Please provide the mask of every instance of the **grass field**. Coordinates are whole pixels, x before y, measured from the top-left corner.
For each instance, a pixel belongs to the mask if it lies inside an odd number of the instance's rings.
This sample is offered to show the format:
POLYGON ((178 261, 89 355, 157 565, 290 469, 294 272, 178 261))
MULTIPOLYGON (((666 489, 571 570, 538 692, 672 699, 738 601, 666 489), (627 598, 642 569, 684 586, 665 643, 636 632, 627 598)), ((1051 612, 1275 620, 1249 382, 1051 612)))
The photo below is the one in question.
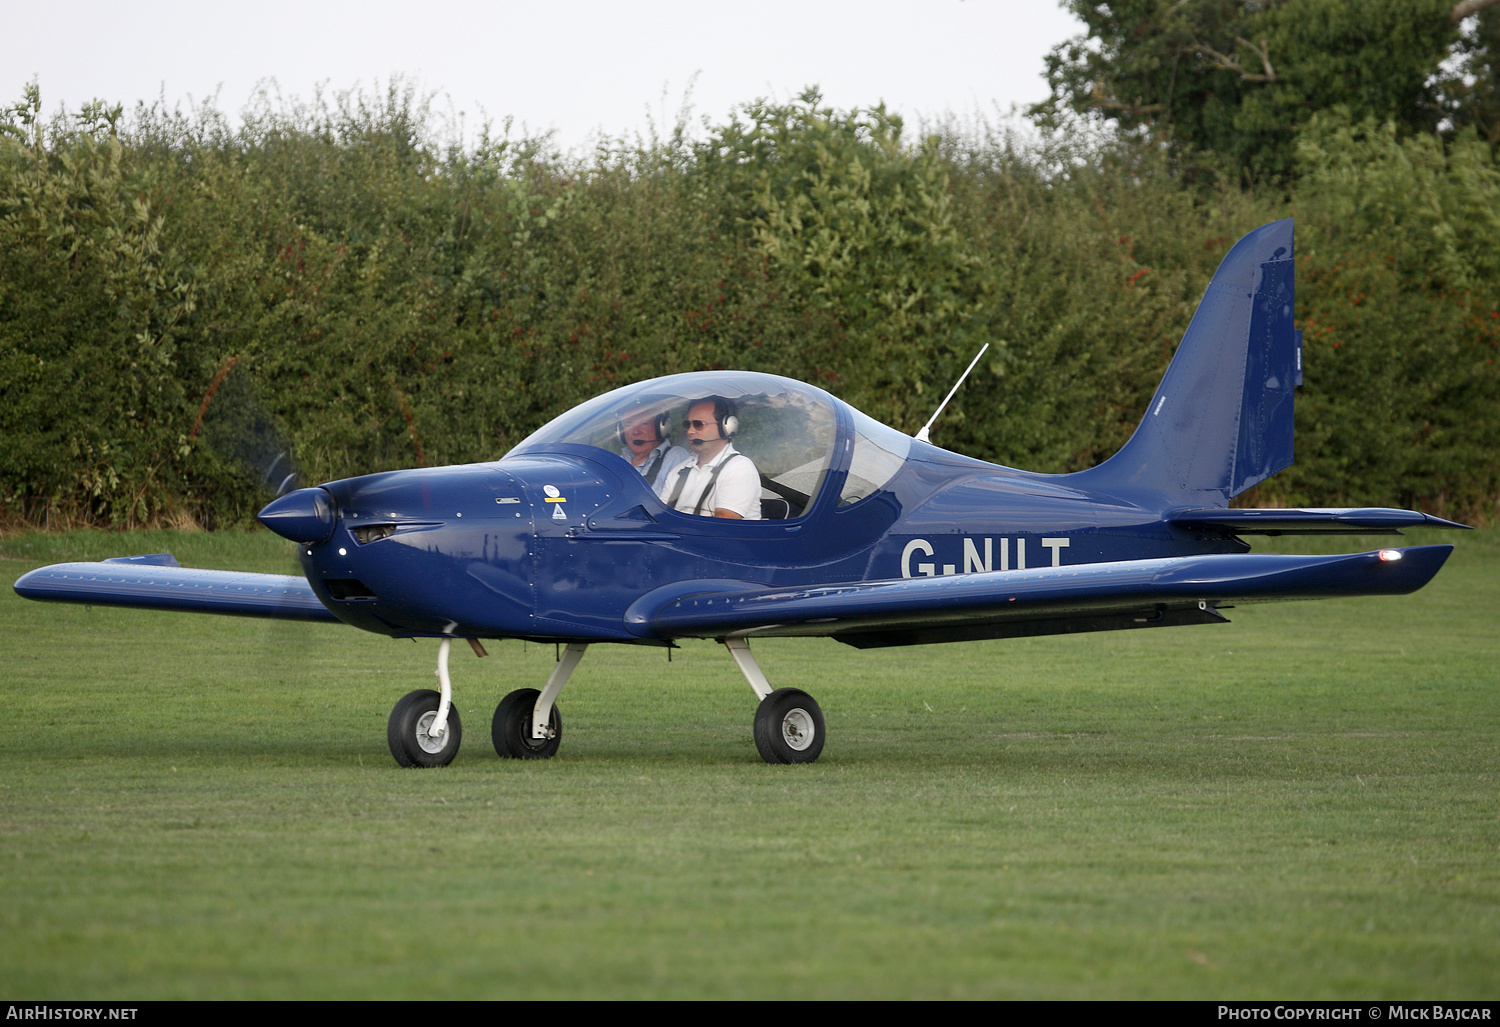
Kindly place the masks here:
MULTIPOLYGON (((669 665, 662 651, 595 646, 563 694, 564 747, 550 763, 502 761, 489 745, 489 717, 503 692, 545 680, 553 648, 500 642, 482 662, 455 649, 453 672, 465 743, 451 768, 403 772, 385 748, 385 717, 399 695, 432 684, 435 644, 392 641, 345 628, 27 603, 4 588, 0 606, 5 716, 0 724, 0 997, 10 999, 635 997, 1028 998, 1496 998, 1500 984, 1500 531, 1414 536, 1459 547, 1433 585, 1411 597, 1242 607, 1222 626, 860 652, 827 640, 764 640, 756 650, 773 684, 808 687, 826 710, 830 742, 817 765, 768 767, 750 739, 754 697, 720 646, 689 641, 669 665)), ((7 581, 46 561, 172 550, 185 565, 291 572, 287 543, 262 534, 73 533, 0 538, 7 581)), ((1388 540, 1278 541, 1282 552, 1371 548, 1388 540)))

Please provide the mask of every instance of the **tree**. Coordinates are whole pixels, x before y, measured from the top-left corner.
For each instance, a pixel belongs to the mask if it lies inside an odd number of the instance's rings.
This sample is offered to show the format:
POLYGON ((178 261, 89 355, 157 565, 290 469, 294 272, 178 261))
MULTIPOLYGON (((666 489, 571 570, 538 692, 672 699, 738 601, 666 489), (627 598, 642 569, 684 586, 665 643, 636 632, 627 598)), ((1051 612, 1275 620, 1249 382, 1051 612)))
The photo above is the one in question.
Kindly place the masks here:
POLYGON ((827 327, 823 346, 808 346, 803 376, 826 385, 875 416, 914 431, 933 405, 925 387, 950 380, 979 344, 972 335, 981 297, 975 256, 967 252, 953 213, 950 178, 935 137, 911 146, 902 140, 903 120, 880 107, 842 111, 824 105, 815 87, 790 104, 748 104, 698 149, 698 170, 726 200, 725 227, 747 233, 800 306, 827 327))
POLYGON ((1455 12, 1464 14, 1462 40, 1445 85, 1450 98, 1451 118, 1456 129, 1472 124, 1493 147, 1500 146, 1500 8, 1495 0, 1467 0, 1455 8, 1455 12))
POLYGON ((1046 60, 1052 96, 1032 112, 1055 123, 1068 111, 1112 117, 1123 127, 1170 143, 1184 157, 1209 152, 1253 177, 1280 179, 1293 172, 1296 133, 1316 112, 1340 105, 1356 120, 1392 121, 1401 133, 1442 131, 1464 123, 1479 123, 1488 136, 1495 124, 1496 0, 1290 0, 1065 0, 1065 5, 1088 27, 1086 33, 1056 47, 1046 60))

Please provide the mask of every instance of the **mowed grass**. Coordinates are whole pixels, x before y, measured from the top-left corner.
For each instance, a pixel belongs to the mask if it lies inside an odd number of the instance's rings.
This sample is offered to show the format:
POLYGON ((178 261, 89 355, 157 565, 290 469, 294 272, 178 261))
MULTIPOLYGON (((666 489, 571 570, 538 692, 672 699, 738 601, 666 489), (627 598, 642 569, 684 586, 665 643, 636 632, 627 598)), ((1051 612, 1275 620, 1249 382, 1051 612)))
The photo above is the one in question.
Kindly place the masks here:
MULTIPOLYGON (((402 693, 432 684, 436 647, 333 627, 39 604, 0 594, 5 716, 0 723, 0 991, 4 998, 984 998, 1493 998, 1500 990, 1500 531, 1413 536, 1459 545, 1435 583, 1414 596, 1238 608, 1230 625, 860 652, 827 640, 765 640, 755 648, 773 684, 807 687, 824 705, 830 742, 815 766, 767 767, 750 740, 754 697, 720 646, 689 641, 670 664, 661 650, 595 646, 562 696, 565 736, 559 758, 540 763, 499 760, 490 745, 489 717, 509 688, 541 685, 553 662, 553 647, 497 642, 483 661, 455 648, 453 670, 465 740, 456 763, 438 771, 398 770, 385 747, 386 714, 402 693)), ((185 565, 291 572, 289 548, 268 534, 75 534, 0 538, 0 563, 13 577, 46 561, 172 550, 185 565)), ((1281 552, 1371 548, 1389 539, 1275 540, 1281 552)))

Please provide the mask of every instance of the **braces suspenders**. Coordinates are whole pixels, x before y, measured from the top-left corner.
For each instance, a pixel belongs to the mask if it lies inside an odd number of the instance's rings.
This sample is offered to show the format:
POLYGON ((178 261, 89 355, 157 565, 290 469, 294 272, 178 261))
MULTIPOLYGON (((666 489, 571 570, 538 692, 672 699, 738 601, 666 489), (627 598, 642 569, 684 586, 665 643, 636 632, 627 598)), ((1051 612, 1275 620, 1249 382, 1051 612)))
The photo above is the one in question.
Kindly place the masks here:
POLYGON ((656 458, 651 473, 645 477, 654 490, 657 481, 664 466, 666 456, 670 450, 668 449, 658 449, 656 452, 656 458))
MULTIPOLYGON (((692 513, 695 517, 700 513, 705 499, 714 489, 718 478, 723 469, 734 459, 745 455, 737 452, 716 466, 707 484, 701 491, 692 513)), ((693 464, 689 463, 684 465, 679 474, 677 482, 671 497, 667 502, 667 506, 672 509, 676 509, 676 505, 685 487, 687 478, 693 468, 693 464)))

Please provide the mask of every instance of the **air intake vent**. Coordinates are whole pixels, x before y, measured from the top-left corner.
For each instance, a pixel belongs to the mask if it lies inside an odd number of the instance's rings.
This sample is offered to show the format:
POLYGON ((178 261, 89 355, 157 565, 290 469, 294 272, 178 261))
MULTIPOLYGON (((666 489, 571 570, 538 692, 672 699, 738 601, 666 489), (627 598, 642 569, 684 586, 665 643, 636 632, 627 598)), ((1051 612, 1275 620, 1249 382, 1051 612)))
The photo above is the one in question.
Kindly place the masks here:
POLYGON ((374 525, 357 527, 352 529, 352 533, 357 541, 361 544, 366 544, 389 536, 395 532, 395 525, 386 524, 384 525, 374 525))
POLYGON ((376 598, 375 594, 363 583, 355 579, 327 579, 324 583, 330 594, 336 600, 372 600, 376 598))

